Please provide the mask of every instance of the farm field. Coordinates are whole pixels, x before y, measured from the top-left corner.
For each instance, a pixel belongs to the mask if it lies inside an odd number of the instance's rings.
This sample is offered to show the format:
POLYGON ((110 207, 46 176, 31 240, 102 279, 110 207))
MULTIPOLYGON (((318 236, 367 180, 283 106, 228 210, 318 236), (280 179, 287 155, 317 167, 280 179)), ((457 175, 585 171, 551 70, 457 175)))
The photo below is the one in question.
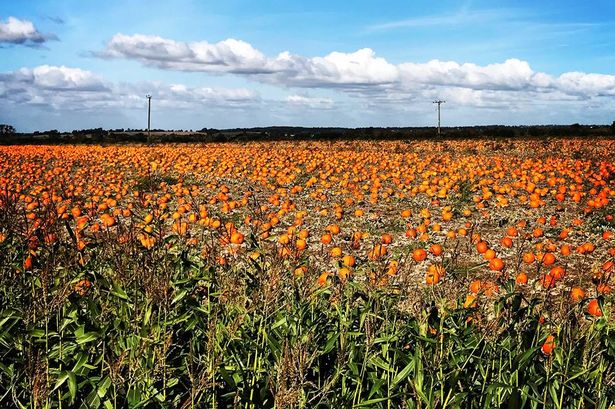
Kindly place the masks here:
POLYGON ((615 325, 613 314, 615 276, 615 141, 572 139, 518 140, 486 139, 422 141, 259 142, 215 144, 0 146, 0 407, 263 407, 540 408, 544 407, 609 408, 615 400, 615 325))

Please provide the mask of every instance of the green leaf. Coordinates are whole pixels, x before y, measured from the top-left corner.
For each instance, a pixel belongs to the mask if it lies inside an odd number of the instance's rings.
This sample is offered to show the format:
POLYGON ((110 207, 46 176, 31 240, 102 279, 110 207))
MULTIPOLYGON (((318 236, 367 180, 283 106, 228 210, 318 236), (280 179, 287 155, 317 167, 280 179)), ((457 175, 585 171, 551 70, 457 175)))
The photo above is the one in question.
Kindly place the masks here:
POLYGON ((77 356, 77 361, 74 366, 72 370, 72 372, 73 372, 77 373, 87 362, 88 355, 87 357, 87 355, 83 353, 79 353, 77 356))
POLYGON ((54 387, 52 391, 52 392, 56 390, 60 387, 61 387, 64 382, 68 379, 69 375, 68 376, 68 371, 61 371, 54 387))
POLYGON ((188 294, 188 290, 186 289, 182 289, 182 290, 178 292, 171 302, 171 304, 175 304, 176 303, 182 299, 188 294))
POLYGON ((113 284, 113 289, 111 292, 111 294, 115 295, 115 296, 124 300, 129 300, 129 298, 126 292, 116 283, 113 284))
POLYGON ((97 393, 100 398, 103 398, 106 394, 108 389, 111 384, 111 380, 109 376, 106 376, 99 384, 97 389, 97 393))
POLYGON ((29 335, 34 338, 44 338, 45 336, 45 330, 41 329, 34 329, 29 332, 29 335))
POLYGON ((286 317, 283 317, 271 326, 271 330, 273 330, 277 328, 286 323, 286 317))
POLYGON ((143 323, 144 325, 148 325, 151 317, 152 311, 152 304, 150 303, 149 302, 145 311, 143 319, 143 323))
POLYGON ((135 407, 140 404, 142 399, 140 391, 136 388, 133 388, 128 391, 127 398, 129 407, 135 407))
POLYGON ((539 348, 530 348, 524 353, 520 356, 518 365, 520 369, 524 369, 527 365, 527 364, 531 362, 530 359, 533 355, 538 349, 539 348))
POLYGON ((394 378, 391 386, 395 386, 400 382, 409 376, 410 372, 414 369, 414 361, 410 361, 394 378))
POLYGON ((0 369, 6 374, 8 378, 12 378, 13 376, 13 364, 7 366, 1 363, 0 364, 0 369))
POLYGON ((362 402, 355 406, 353 407, 360 407, 371 406, 377 403, 384 402, 389 400, 393 397, 382 397, 384 398, 379 398, 367 400, 362 402))
POLYGON ((88 332, 76 336, 77 344, 80 344, 79 345, 91 342, 99 338, 100 334, 96 332, 88 332))
POLYGON ((69 391, 71 398, 71 402, 75 400, 76 396, 77 389, 77 385, 76 376, 74 372, 70 371, 67 372, 68 376, 68 381, 69 391))
POLYGON ((231 376, 229 374, 225 367, 221 366, 220 369, 220 375, 222 375, 222 379, 232 388, 234 389, 238 386, 235 383, 235 382, 231 376))
POLYGON ((324 354, 328 354, 330 352, 335 348, 339 335, 337 332, 331 332, 328 339, 327 340, 325 347, 322 353, 324 354))
POLYGON ((369 361, 375 365, 375 366, 380 368, 388 372, 392 372, 392 370, 389 364, 382 359, 381 357, 377 356, 372 356, 369 361))
POLYGON ((11 311, 6 311, 6 312, 2 314, 3 319, 0 322, 0 328, 2 328, 9 320, 14 319, 12 320, 17 320, 21 318, 21 316, 15 312, 11 311))
POLYGON ((552 399, 553 399, 553 403, 559 402, 558 401, 558 395, 556 390, 555 385, 551 384, 548 389, 552 399))
MULTIPOLYGON (((92 390, 85 399, 84 404, 86 408, 98 408, 100 405, 100 399, 96 391, 97 390, 92 390)), ((105 402, 105 407, 109 407, 106 404, 105 402)), ((84 407, 83 404, 82 407, 84 407)), ((105 401, 108 402, 110 401, 105 401)))

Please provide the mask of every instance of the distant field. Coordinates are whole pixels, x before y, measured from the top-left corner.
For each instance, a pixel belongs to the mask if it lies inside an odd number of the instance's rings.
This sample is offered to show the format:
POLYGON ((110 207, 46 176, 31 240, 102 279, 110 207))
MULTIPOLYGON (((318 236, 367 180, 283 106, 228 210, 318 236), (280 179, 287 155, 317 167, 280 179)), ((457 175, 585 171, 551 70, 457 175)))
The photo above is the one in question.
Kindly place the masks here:
POLYGON ((0 406, 48 407, 353 407, 608 407, 615 399, 615 346, 612 285, 615 268, 615 139, 571 139, 531 140, 268 142, 209 144, 0 146, 0 406))

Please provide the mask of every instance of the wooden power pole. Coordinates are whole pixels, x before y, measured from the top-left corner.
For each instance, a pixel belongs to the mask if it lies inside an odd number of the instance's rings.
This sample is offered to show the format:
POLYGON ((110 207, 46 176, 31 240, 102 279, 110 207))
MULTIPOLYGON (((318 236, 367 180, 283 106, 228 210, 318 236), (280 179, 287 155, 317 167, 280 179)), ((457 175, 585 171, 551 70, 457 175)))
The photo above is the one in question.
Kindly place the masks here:
POLYGON ((441 104, 446 103, 446 101, 442 100, 436 100, 432 102, 435 104, 437 104, 438 118, 438 124, 437 133, 439 137, 441 133, 441 104))

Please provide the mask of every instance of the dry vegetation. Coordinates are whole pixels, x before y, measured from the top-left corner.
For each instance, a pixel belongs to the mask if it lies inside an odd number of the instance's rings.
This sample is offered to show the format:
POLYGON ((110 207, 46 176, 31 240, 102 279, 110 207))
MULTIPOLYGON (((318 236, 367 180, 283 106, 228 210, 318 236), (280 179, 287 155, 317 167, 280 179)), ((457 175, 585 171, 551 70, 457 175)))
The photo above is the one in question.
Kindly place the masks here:
POLYGON ((615 345, 611 291, 615 254, 615 141, 557 140, 535 141, 346 142, 96 146, 0 146, 0 405, 4 407, 422 407, 608 407, 615 398, 615 345))

